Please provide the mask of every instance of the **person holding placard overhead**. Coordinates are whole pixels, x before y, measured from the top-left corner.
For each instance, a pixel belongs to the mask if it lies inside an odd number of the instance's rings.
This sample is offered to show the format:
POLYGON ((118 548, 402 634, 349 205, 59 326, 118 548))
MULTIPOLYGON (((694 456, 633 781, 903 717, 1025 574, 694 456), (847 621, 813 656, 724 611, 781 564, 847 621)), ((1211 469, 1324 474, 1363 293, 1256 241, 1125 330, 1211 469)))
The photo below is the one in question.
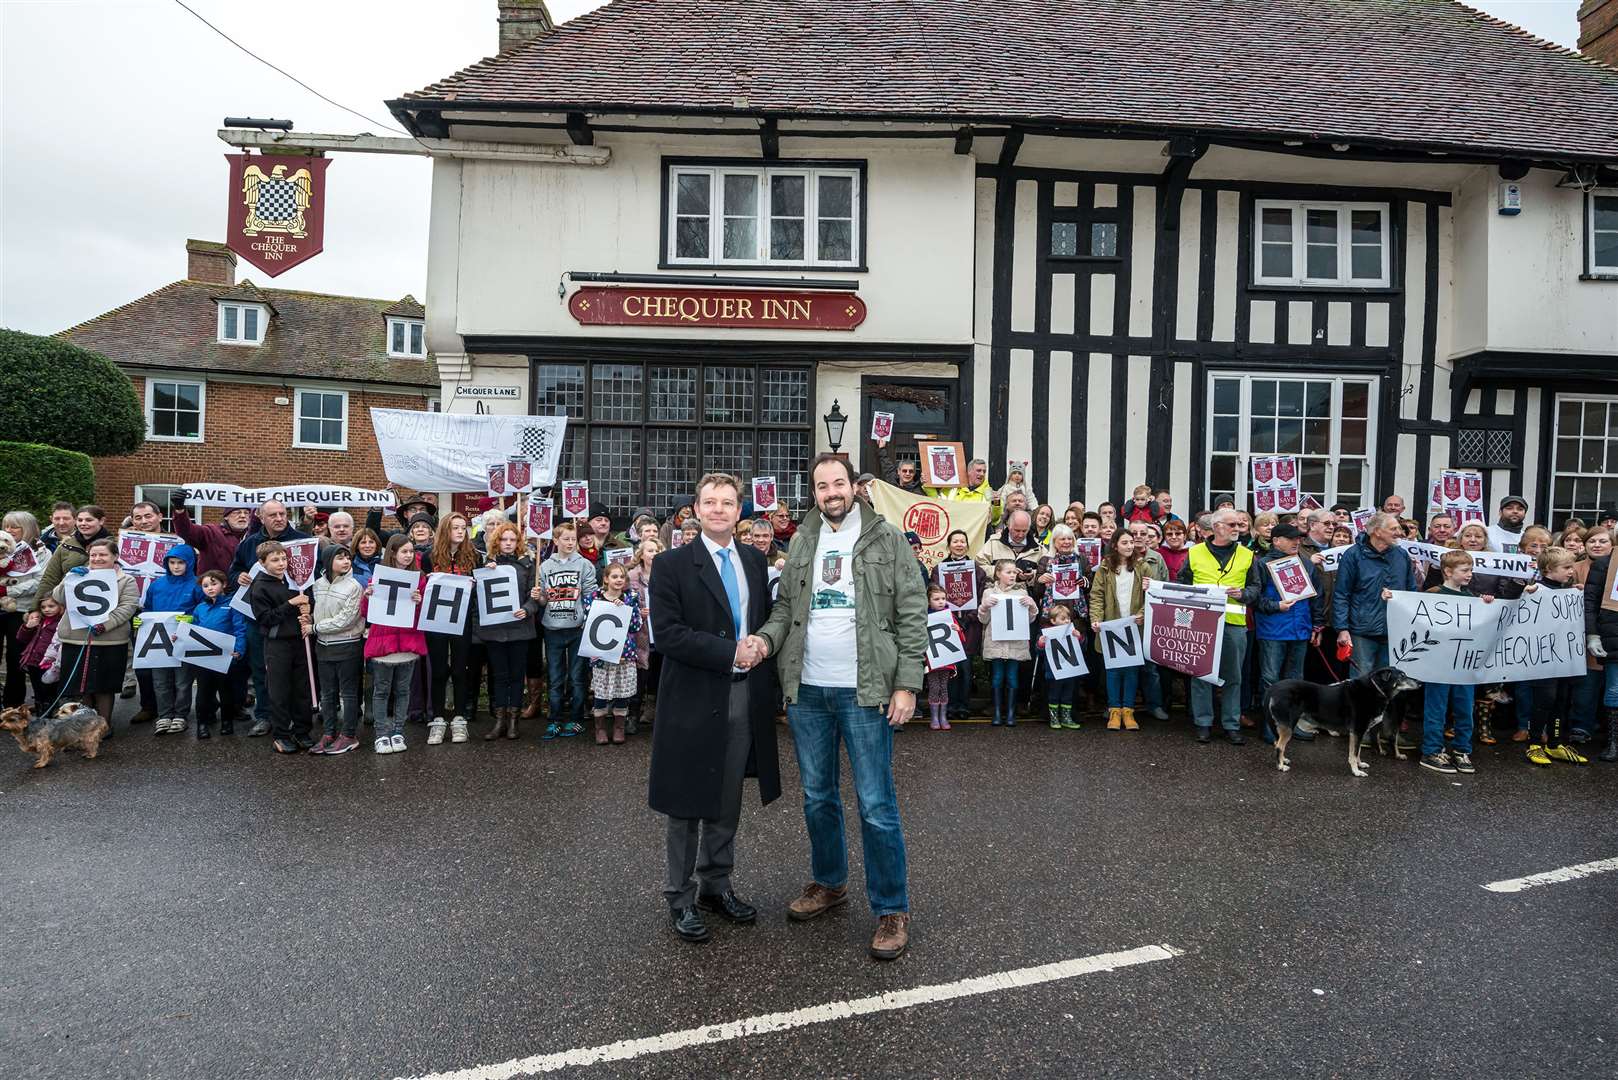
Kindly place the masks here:
POLYGON ((674 931, 682 940, 699 944, 711 936, 701 912, 710 911, 732 923, 745 924, 756 920, 756 908, 737 897, 732 881, 744 777, 751 769, 758 777, 761 801, 766 805, 781 794, 774 719, 776 697, 775 664, 765 662, 749 633, 764 624, 771 611, 764 555, 733 539, 741 503, 741 482, 732 475, 714 473, 703 476, 695 493, 701 539, 656 556, 651 584, 652 636, 663 658, 653 733, 648 795, 650 808, 668 816, 666 832, 667 875, 664 890, 674 931))
MULTIPOLYGON (((128 657, 132 622, 140 607, 139 588, 134 578, 118 568, 116 541, 104 536, 87 542, 82 549, 88 562, 70 567, 50 595, 67 608, 67 590, 91 570, 115 571, 116 594, 109 608, 98 622, 82 629, 73 627, 69 618, 64 617, 57 629, 61 645, 62 697, 75 696, 89 700, 108 725, 107 739, 112 737, 112 718, 115 696, 121 689, 128 657)), ((84 531, 86 514, 82 510, 78 519, 80 534, 84 531)), ((57 551, 68 549, 66 540, 57 551)))

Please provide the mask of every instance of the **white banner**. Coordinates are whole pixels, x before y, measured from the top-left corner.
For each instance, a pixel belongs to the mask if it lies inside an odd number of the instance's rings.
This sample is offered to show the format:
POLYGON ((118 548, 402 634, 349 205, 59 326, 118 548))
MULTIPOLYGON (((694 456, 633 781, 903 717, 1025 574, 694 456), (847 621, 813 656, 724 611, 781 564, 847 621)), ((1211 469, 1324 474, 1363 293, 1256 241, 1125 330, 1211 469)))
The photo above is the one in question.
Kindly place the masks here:
POLYGON ((86 629, 104 621, 118 603, 117 571, 112 569, 99 569, 80 574, 66 574, 63 579, 66 614, 70 627, 74 629, 86 629))
POLYGON ((421 412, 409 410, 370 408, 372 421, 387 477, 391 482, 421 491, 484 492, 488 482, 487 466, 491 461, 519 458, 533 462, 533 484, 541 488, 554 485, 566 422, 566 417, 495 414, 421 412))
POLYGON ((1083 657, 1080 637, 1076 636, 1072 622, 1042 628, 1042 634, 1049 675, 1052 680, 1065 680, 1086 674, 1088 669, 1083 657))
POLYGON ((139 616, 140 624, 135 630, 131 668, 138 670, 180 667, 179 646, 182 625, 174 621, 182 612, 144 612, 139 616))
POLYGON ((178 624, 180 649, 179 656, 183 663, 219 673, 227 673, 231 667, 235 645, 235 635, 187 623, 178 624))
POLYGON ((1101 623, 1097 631, 1097 647, 1102 656, 1104 665, 1107 669, 1118 669, 1144 666, 1146 659, 1142 624, 1131 615, 1115 620, 1101 623))
POLYGON ((430 574, 425 588, 417 628, 424 632, 457 635, 464 632, 471 610, 473 579, 467 576, 447 573, 430 574))
POLYGON ((599 659, 607 663, 618 663, 628 639, 631 612, 628 606, 598 598, 589 605, 578 650, 579 657, 599 659))
POLYGON ((1408 675, 1426 682, 1467 685, 1582 676, 1586 670, 1583 589, 1554 589, 1541 587, 1517 600, 1487 603, 1480 598, 1444 594, 1395 591, 1386 608, 1391 664, 1408 675))
POLYGON ((992 611, 990 624, 992 641, 1028 641, 1030 634, 1030 614, 1023 602, 1024 594, 1000 596, 992 611))
MULTIPOLYGON (((248 620, 256 622, 248 597, 249 586, 245 585, 238 587, 230 602, 230 607, 240 613, 248 620)), ((260 574, 266 572, 261 562, 255 562, 249 572, 249 579, 255 578, 260 574)))
POLYGON ((929 611, 927 621, 927 670, 936 670, 950 665, 967 661, 967 654, 959 627, 950 609, 939 611, 929 611))
POLYGON ((252 489, 226 484, 183 484, 178 499, 193 506, 233 508, 258 508, 272 500, 293 507, 305 505, 374 508, 389 509, 397 502, 395 493, 386 489, 369 489, 348 485, 314 484, 294 484, 252 489))
POLYGON ((370 624, 398 628, 413 628, 416 623, 417 604, 412 595, 421 581, 418 571, 393 568, 379 565, 373 570, 366 610, 366 619, 370 624))
MULTIPOLYGON (((1468 553, 1473 557, 1474 572, 1515 579, 1532 581, 1538 579, 1537 560, 1534 556, 1511 553, 1477 551, 1468 553)), ((1428 543, 1400 539, 1399 545, 1412 555, 1436 567, 1444 554, 1453 549, 1428 543)))
POLYGON ((1320 566, 1322 572, 1333 573, 1337 570, 1342 555, 1350 549, 1353 545, 1343 545, 1343 546, 1325 549, 1320 552, 1322 559, 1320 566))
POLYGON ((473 571, 479 625, 490 626, 520 621, 517 614, 524 598, 518 595, 518 581, 517 568, 513 565, 501 565, 493 567, 482 567, 473 571))

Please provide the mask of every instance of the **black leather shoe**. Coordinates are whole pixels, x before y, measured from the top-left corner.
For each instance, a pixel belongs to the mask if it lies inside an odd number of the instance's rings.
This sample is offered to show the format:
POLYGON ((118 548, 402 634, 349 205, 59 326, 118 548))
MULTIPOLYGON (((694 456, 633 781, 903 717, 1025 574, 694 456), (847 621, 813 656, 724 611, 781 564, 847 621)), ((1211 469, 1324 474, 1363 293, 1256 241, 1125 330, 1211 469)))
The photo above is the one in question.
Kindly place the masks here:
POLYGON ((1226 731, 1227 738, 1230 743, 1237 746, 1245 745, 1246 741, 1240 730, 1226 731))
POLYGON ((1206 726, 1198 726, 1196 729, 1196 738, 1199 743, 1204 744, 1211 742, 1211 728, 1206 726))
POLYGON ((710 933, 697 908, 691 907, 671 908, 671 920, 674 930, 681 939, 691 943, 704 943, 709 939, 710 933))
POLYGON ((757 911, 755 907, 739 899, 733 891, 728 890, 722 894, 699 896, 698 905, 702 910, 718 913, 731 923, 746 924, 756 921, 757 911))
POLYGON ((199 722, 196 727, 196 738, 199 740, 208 740, 211 736, 210 726, 204 722, 199 722))

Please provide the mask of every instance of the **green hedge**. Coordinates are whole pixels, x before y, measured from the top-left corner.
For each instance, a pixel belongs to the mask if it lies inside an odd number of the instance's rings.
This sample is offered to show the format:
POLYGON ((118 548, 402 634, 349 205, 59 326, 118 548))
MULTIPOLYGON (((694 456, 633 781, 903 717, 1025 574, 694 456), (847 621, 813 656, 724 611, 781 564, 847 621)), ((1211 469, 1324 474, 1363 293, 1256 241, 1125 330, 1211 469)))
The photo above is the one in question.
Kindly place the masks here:
POLYGON ((80 506, 92 502, 94 497, 94 474, 90 458, 85 454, 37 444, 0 441, 0 512, 27 510, 33 513, 43 526, 49 523, 51 508, 56 501, 65 500, 80 506))
POLYGON ((132 453, 142 445, 146 434, 144 414, 128 377, 104 356, 59 339, 0 329, 0 431, 16 439, 101 456, 120 456, 132 453))

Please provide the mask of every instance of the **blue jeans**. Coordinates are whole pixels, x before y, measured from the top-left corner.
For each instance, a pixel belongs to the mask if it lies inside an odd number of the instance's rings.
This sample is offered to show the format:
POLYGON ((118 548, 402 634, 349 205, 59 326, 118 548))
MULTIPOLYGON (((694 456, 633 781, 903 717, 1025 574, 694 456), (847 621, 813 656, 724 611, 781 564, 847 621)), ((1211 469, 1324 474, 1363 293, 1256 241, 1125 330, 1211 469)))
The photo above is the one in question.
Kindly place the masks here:
POLYGON ((1600 729, 1600 721, 1598 715, 1598 704, 1603 696, 1604 680, 1604 672, 1599 669, 1589 669, 1575 691, 1572 712, 1571 725, 1575 733, 1586 735, 1592 734, 1600 729))
POLYGON ((1458 752, 1470 754, 1472 750, 1474 691, 1473 685, 1454 685, 1430 683, 1425 686, 1421 753, 1425 755, 1436 754, 1445 749, 1444 729, 1450 716, 1454 717, 1454 738, 1451 746, 1458 752))
POLYGON ((1605 665, 1603 669, 1604 679, 1604 689, 1601 703, 1604 708, 1618 708, 1618 659, 1605 665))
POLYGON ((833 890, 847 884, 848 860, 844 826, 844 812, 839 791, 839 740, 846 744, 858 802, 868 899, 876 916, 908 912, 906 855, 892 769, 893 734, 882 709, 859 706, 854 688, 832 688, 801 684, 796 702, 787 707, 804 793, 804 813, 811 846, 811 865, 813 881, 833 890))
POLYGON ((1107 668, 1105 674, 1109 708, 1128 708, 1133 709, 1141 673, 1141 667, 1107 668))
POLYGON ((1513 696, 1517 720, 1517 730, 1526 732, 1530 729, 1533 712, 1534 694, 1531 681, 1521 681, 1507 684, 1513 696))
POLYGON ((1386 637, 1378 639, 1351 632, 1353 651, 1351 662, 1351 678, 1361 678, 1380 668, 1389 666, 1389 646, 1386 637))
MULTIPOLYGON (((1224 625, 1219 674, 1224 683, 1221 692, 1221 724, 1227 732, 1239 731, 1242 695, 1242 686, 1249 646, 1249 636, 1247 627, 1232 624, 1227 621, 1224 625)), ((1213 705, 1214 685, 1202 679, 1192 678, 1190 682, 1190 705, 1195 726, 1210 727, 1213 721, 1213 705)))
POLYGON ((1141 668, 1140 679, 1140 690, 1143 700, 1144 708, 1148 711, 1156 710, 1164 707, 1165 693, 1166 688, 1163 681, 1166 677, 1166 670, 1149 661, 1141 668))
POLYGON ((1259 639, 1257 643, 1260 661, 1260 672, 1259 685, 1255 697, 1262 715, 1261 729, 1266 740, 1273 741, 1276 737, 1267 712, 1263 706, 1265 694, 1270 687, 1279 681, 1302 678, 1308 644, 1307 640, 1288 641, 1259 639))
POLYGON ((571 722, 582 725, 587 702, 586 663, 577 651, 582 638, 582 627, 568 629, 544 628, 544 635, 548 678, 549 718, 551 723, 564 723, 570 715, 571 722), (563 713, 563 692, 565 687, 571 687, 570 714, 563 713))

